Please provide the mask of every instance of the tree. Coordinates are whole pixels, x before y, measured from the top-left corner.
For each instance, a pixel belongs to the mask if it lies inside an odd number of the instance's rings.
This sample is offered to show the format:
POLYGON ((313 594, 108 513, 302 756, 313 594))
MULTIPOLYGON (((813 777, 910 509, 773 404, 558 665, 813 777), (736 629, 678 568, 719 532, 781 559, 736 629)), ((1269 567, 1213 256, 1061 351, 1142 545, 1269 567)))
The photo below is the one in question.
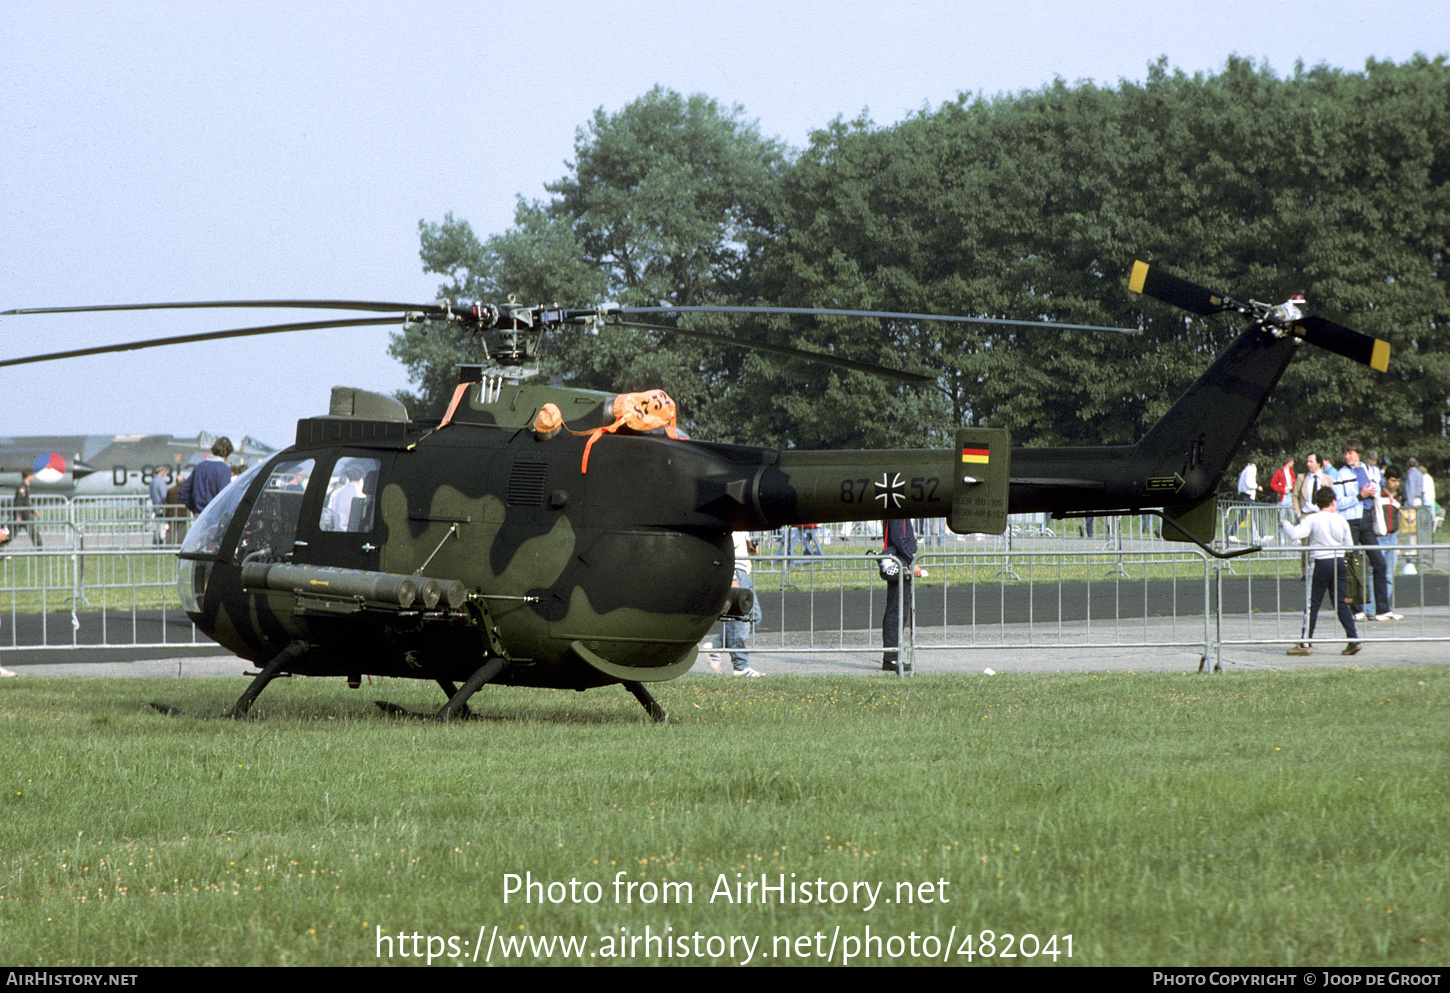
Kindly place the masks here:
MULTIPOLYGON (((959 424, 1008 425, 1019 444, 1125 444, 1140 436, 1239 329, 1232 317, 1198 319, 1126 292, 1127 267, 1138 257, 1234 295, 1276 301, 1304 291, 1315 312, 1391 341, 1395 354, 1387 377, 1310 348, 1291 366, 1248 444, 1268 456, 1354 435, 1398 462, 1413 454, 1437 467, 1449 458, 1450 352, 1439 334, 1450 319, 1443 275, 1450 224, 1450 76, 1444 56, 1401 64, 1370 62, 1363 73, 1300 66, 1286 79, 1237 57, 1216 74, 1186 75, 1159 61, 1142 84, 1065 84, 990 99, 965 96, 885 129, 863 119, 831 122, 796 156, 714 101, 656 89, 611 116, 600 110, 576 138, 576 161, 545 202, 521 202, 513 229, 480 243, 464 221, 423 226, 425 267, 451 277, 443 292, 575 302, 597 292, 630 305, 732 303, 939 313, 1130 327, 1142 336, 787 317, 758 320, 695 319, 697 326, 932 374, 935 387, 913 389, 854 373, 637 332, 560 336, 550 364, 572 383, 602 389, 668 389, 697 437, 812 448, 942 445, 959 424)), ((436 405, 448 394, 454 350, 433 340, 395 345, 436 405)))
MULTIPOLYGON (((1402 66, 1372 62, 1361 75, 1319 67, 1281 79, 1243 59, 1231 59, 1220 74, 1187 76, 1158 62, 1145 82, 1110 89, 1062 83, 1007 98, 963 98, 884 130, 863 119, 818 131, 790 175, 779 235, 762 261, 757 284, 782 303, 1051 319, 1139 328, 1141 339, 1037 331, 963 332, 952 326, 892 327, 842 337, 827 327, 794 327, 792 342, 856 350, 854 356, 930 370, 938 376, 935 401, 861 383, 842 392, 872 396, 873 417, 893 423, 900 442, 933 443, 960 423, 1006 424, 1026 444, 1118 443, 1139 437, 1237 330, 1231 318, 1195 319, 1125 292, 1125 272, 1134 257, 1148 258, 1196 281, 1241 295, 1277 300, 1304 290, 1318 312, 1392 341, 1395 371, 1387 378, 1310 348, 1285 378, 1249 443, 1266 452, 1295 449, 1306 436, 1374 438, 1398 460, 1409 454, 1445 456, 1446 355, 1436 333, 1449 318, 1443 280, 1450 153, 1446 60, 1418 58, 1402 66)), ((789 416, 810 427, 811 411, 792 409, 789 416)))

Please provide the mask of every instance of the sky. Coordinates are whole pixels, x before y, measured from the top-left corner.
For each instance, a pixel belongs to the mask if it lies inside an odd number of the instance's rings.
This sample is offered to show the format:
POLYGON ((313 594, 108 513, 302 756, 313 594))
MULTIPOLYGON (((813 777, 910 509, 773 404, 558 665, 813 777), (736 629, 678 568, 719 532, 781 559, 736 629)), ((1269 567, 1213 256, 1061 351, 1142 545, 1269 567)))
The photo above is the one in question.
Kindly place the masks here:
MULTIPOLYGON (((884 126, 967 93, 991 97, 1065 81, 1140 81, 1158 57, 1184 72, 1216 72, 1233 53, 1291 74, 1297 61, 1360 71, 1368 58, 1392 61, 1450 53, 1450 19, 1440 1, 1286 0, 1045 2, 865 2, 570 0, 490 2, 104 2, 0 0, 0 309, 115 303, 316 298, 431 302, 442 280, 421 270, 418 226, 453 213, 483 237, 509 227, 517 197, 544 198, 544 185, 566 175, 577 132, 599 107, 612 113, 657 85, 739 106, 764 134, 802 148, 815 128, 865 113, 884 126)), ((252 338, 0 369, 0 435, 141 433, 251 435, 279 448, 292 443, 297 418, 326 413, 331 385, 345 384, 388 393, 408 386, 406 370, 387 355, 388 329, 364 328, 252 338)), ((250 310, 0 317, 0 357, 327 316, 313 312, 250 310)))

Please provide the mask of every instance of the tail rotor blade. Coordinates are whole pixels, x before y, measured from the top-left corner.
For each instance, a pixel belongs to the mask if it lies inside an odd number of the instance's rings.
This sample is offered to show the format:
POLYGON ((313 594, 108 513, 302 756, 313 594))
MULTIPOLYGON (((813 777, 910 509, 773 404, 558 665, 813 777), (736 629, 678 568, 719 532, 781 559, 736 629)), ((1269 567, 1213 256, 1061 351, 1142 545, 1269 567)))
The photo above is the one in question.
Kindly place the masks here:
POLYGON ((1179 307, 1197 315, 1205 316, 1236 308, 1236 303, 1224 295, 1215 293, 1203 287, 1154 267, 1143 261, 1134 261, 1129 282, 1130 290, 1179 307))
POLYGON ((1129 284, 1130 290, 1179 307, 1197 315, 1205 316, 1229 310, 1242 314, 1261 326, 1275 328, 1278 335, 1289 327, 1295 336, 1324 349, 1361 363, 1381 372, 1387 372, 1390 350, 1390 344, 1317 316, 1297 317, 1304 298, 1297 296, 1284 306, 1274 307, 1253 301, 1245 304, 1137 260, 1133 263, 1129 284))
POLYGON ((1299 336, 1316 346, 1369 366, 1377 371, 1387 372, 1391 346, 1386 342, 1348 328, 1320 317, 1301 318, 1293 324, 1299 336))

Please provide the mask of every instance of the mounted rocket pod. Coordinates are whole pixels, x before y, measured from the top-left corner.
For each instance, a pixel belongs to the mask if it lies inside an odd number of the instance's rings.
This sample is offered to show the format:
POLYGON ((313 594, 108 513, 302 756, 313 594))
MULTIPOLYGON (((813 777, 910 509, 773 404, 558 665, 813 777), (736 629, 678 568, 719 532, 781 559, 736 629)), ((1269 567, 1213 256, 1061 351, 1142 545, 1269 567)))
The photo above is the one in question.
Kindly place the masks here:
POLYGON ((441 602, 449 609, 458 609, 466 599, 466 587, 458 580, 440 581, 423 577, 333 568, 282 564, 248 563, 242 567, 242 586, 249 590, 266 590, 327 598, 360 600, 367 604, 405 609, 418 605, 427 610, 437 609, 441 602))

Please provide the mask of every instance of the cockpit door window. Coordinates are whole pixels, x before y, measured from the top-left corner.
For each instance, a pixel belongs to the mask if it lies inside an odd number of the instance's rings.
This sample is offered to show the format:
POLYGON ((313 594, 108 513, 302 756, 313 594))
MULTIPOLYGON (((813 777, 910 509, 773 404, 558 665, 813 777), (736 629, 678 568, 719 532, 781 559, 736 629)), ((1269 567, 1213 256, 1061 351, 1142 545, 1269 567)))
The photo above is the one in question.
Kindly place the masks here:
POLYGON ((393 456, 386 454, 339 452, 335 458, 319 457, 309 485, 294 545, 294 561, 300 564, 313 564, 345 569, 378 570, 387 529, 381 506, 381 497, 393 456))
POLYGON ((376 458, 344 456, 337 459, 321 511, 318 529, 330 532, 367 533, 372 531, 380 470, 380 460, 376 458))

